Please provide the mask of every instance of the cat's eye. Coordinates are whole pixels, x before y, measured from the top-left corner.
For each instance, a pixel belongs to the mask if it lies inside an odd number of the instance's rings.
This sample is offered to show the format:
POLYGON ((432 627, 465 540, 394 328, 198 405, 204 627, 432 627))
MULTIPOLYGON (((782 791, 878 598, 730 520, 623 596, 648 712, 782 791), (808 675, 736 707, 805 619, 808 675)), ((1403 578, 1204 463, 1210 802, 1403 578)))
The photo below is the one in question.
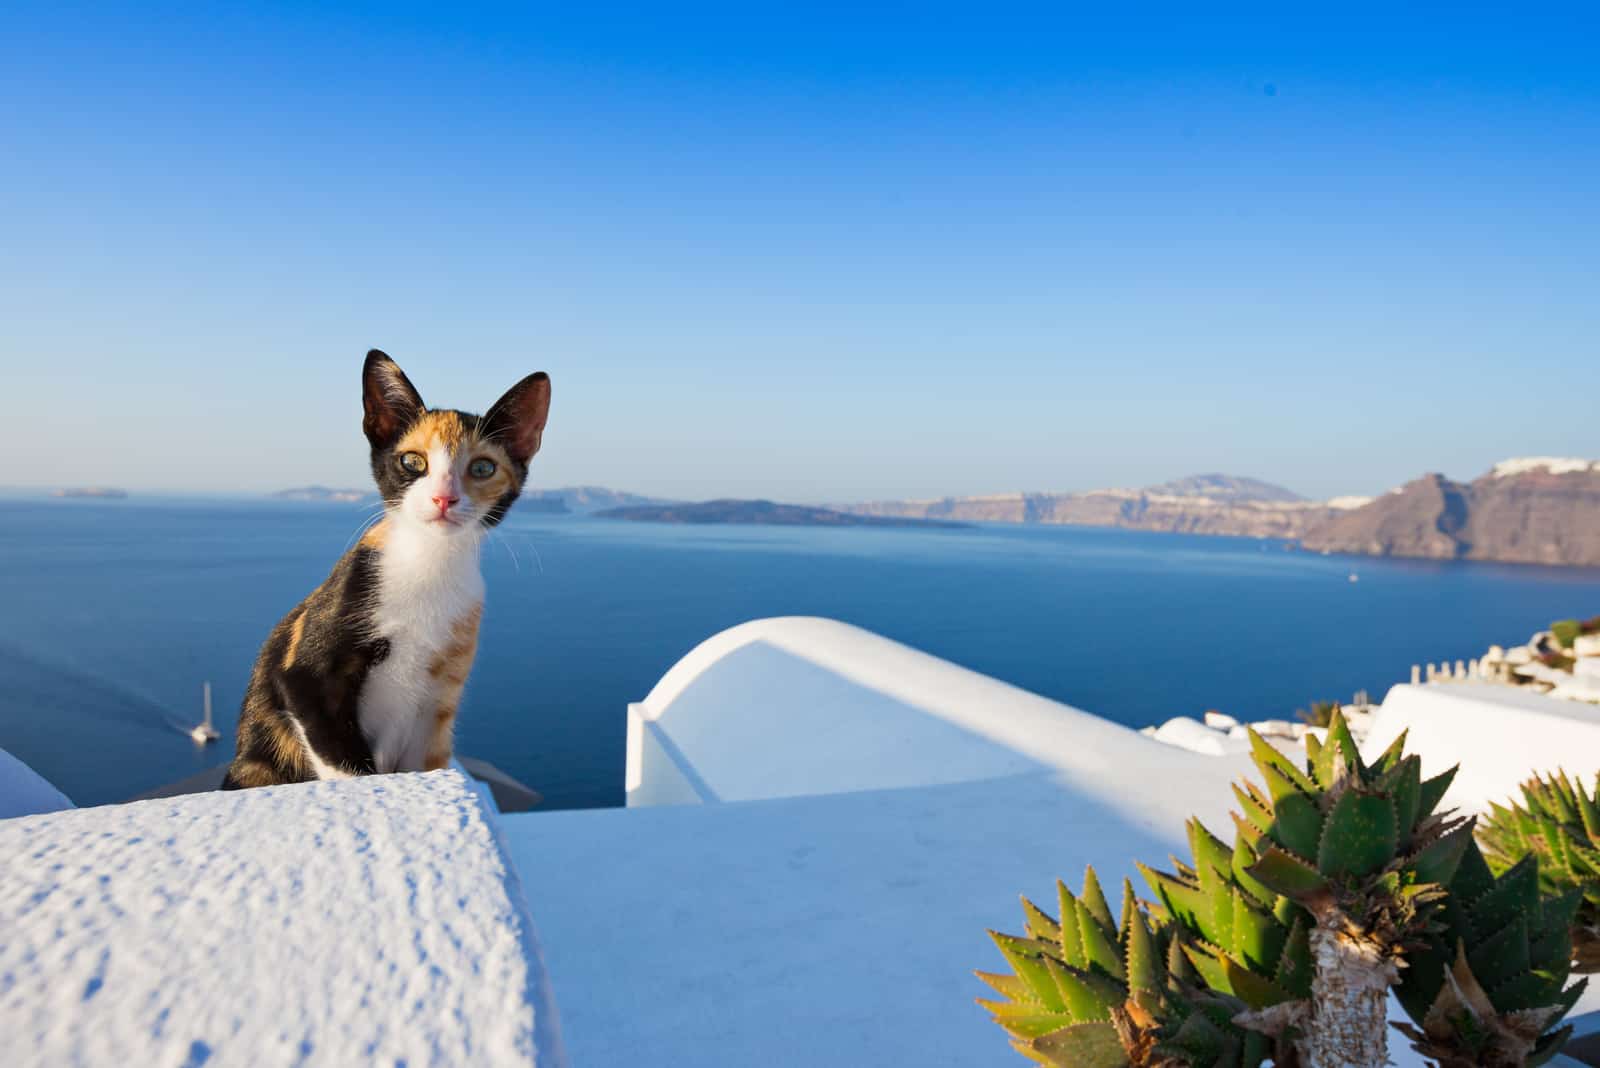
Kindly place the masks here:
POLYGON ((400 458, 400 464, 407 472, 416 475, 421 475, 426 473, 428 466, 426 458, 420 453, 412 451, 402 454, 400 458))
POLYGON ((482 457, 472 460, 467 472, 473 477, 480 479, 487 478, 494 474, 497 468, 494 461, 482 457))

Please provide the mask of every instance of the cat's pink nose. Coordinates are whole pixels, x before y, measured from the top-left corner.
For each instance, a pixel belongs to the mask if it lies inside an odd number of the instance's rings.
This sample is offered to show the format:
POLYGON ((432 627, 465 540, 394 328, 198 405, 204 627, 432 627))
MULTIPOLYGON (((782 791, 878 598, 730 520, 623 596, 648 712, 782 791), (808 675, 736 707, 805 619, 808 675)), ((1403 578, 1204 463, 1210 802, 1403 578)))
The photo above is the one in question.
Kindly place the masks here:
POLYGON ((431 498, 440 511, 441 515, 447 514, 451 508, 458 504, 460 500, 459 496, 453 495, 436 495, 431 498))

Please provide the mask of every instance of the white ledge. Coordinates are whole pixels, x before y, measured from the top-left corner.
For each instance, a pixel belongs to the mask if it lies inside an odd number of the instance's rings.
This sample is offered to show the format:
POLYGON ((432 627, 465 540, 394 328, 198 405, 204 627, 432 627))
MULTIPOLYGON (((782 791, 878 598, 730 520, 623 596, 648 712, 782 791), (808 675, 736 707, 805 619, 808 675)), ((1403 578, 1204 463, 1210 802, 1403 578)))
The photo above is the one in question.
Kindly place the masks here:
POLYGON ((519 878, 500 845, 493 815, 461 773, 446 771, 195 795, 0 820, 0 1027, 7 1065, 288 1065, 425 1064, 562 1065, 565 1057, 519 878))

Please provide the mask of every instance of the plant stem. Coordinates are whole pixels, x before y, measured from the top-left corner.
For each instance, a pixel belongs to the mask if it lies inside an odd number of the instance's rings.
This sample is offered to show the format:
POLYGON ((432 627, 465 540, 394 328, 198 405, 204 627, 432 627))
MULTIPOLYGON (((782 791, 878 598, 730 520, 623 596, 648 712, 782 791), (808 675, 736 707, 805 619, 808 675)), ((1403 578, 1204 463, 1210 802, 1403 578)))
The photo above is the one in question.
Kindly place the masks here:
POLYGON ((1318 921, 1309 936, 1314 962, 1310 1014, 1297 1045, 1306 1068, 1383 1068, 1387 1063, 1387 990, 1398 978, 1397 970, 1375 942, 1368 941, 1346 928, 1342 911, 1335 909, 1318 921))

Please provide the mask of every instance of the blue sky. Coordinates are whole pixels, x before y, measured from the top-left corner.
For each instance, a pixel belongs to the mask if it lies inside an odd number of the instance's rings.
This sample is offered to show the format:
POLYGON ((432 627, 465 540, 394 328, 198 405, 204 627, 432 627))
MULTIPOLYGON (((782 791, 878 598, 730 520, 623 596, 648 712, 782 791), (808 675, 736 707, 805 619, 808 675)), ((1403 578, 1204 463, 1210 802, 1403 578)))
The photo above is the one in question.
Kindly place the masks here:
POLYGON ((992 4, 501 7, 247 5, 7 6, 0 22, 0 374, 15 448, 1 482, 252 492, 300 483, 364 483, 357 371, 370 345, 394 354, 432 404, 481 409, 527 371, 550 371, 555 401, 534 484, 589 482, 663 494, 819 500, 1140 484, 1213 469, 1267 478, 1312 495, 1378 491, 1428 469, 1468 478, 1509 454, 1600 454, 1600 21, 1582 8, 1236 8, 1228 15, 992 4))

